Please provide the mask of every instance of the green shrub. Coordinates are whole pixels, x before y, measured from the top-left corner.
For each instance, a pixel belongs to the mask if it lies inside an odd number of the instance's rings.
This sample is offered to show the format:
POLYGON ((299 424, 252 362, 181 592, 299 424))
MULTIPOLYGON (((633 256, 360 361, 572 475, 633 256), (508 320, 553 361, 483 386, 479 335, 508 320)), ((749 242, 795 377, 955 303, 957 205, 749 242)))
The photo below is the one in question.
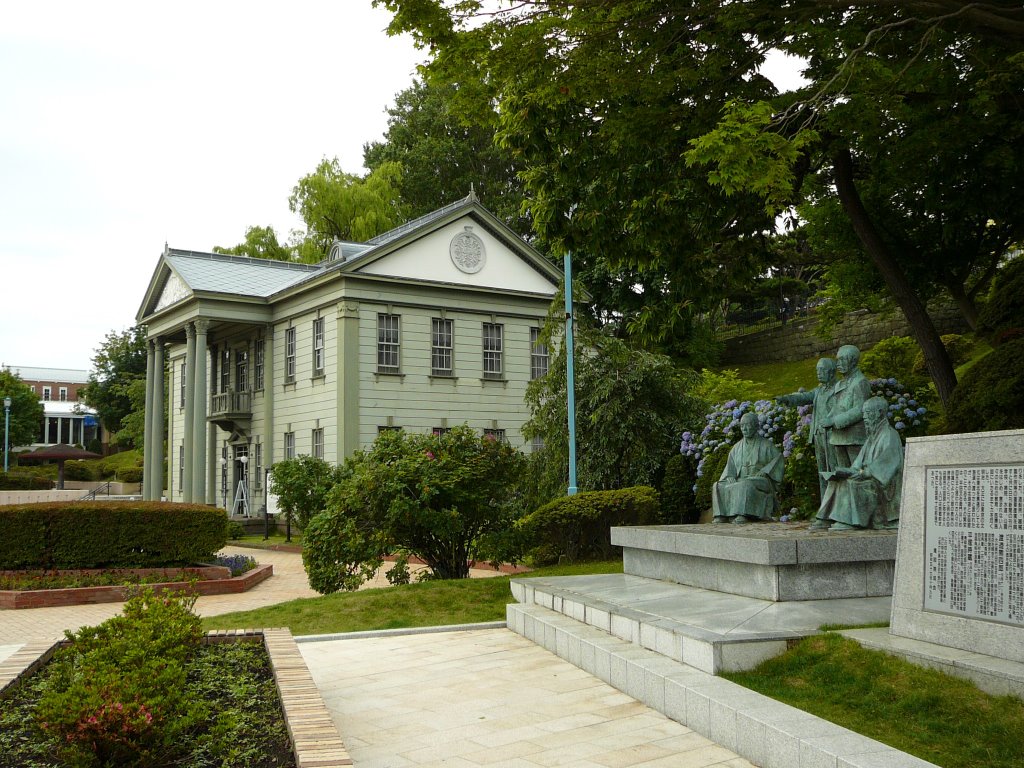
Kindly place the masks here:
POLYGON ((171 763, 181 736, 207 715, 204 706, 186 693, 184 663, 197 650, 202 637, 200 620, 192 611, 194 597, 167 595, 155 596, 149 589, 127 601, 122 614, 94 627, 86 627, 67 637, 73 645, 58 652, 51 663, 52 671, 37 708, 37 721, 44 732, 54 739, 65 763, 75 766, 138 766, 171 763))
POLYGON ((52 487, 52 481, 48 478, 39 476, 32 473, 25 472, 23 468, 18 468, 17 472, 4 473, 0 471, 0 490, 10 490, 14 491, 33 490, 50 490, 52 487))
POLYGON ((693 478, 695 474, 696 463, 693 459, 680 453, 675 455, 667 462, 663 478, 660 495, 661 505, 661 521, 667 524, 692 524, 698 522, 700 515, 693 488, 693 478))
POLYGON ((704 511, 712 508, 712 485, 719 480, 728 460, 730 445, 722 445, 704 457, 703 465, 697 474, 695 500, 698 510, 704 511))
POLYGON ((523 455, 504 442, 482 436, 464 425, 439 436, 389 431, 380 434, 369 451, 356 453, 346 461, 340 480, 330 495, 327 510, 314 516, 303 534, 303 559, 311 587, 323 593, 356 588, 379 566, 382 556, 402 550, 423 560, 436 578, 467 578, 470 560, 504 559, 511 554, 509 532, 522 505, 515 487, 524 463, 523 455))
POLYGON ((142 567, 188 564, 210 559, 227 541, 227 520, 222 510, 200 505, 188 505, 175 503, 126 501, 122 502, 82 502, 9 505, 0 508, 0 568, 75 568, 142 567))
POLYGON ((1024 330, 1024 257, 1017 257, 999 271, 993 285, 992 292, 986 304, 979 314, 978 331, 988 336, 996 344, 1015 338, 1024 330))
POLYGON ((115 477, 119 481, 125 483, 138 483, 142 482, 144 469, 136 467, 129 467, 117 470, 115 477))
POLYGON ((866 377, 872 379, 890 377, 896 378, 912 389, 921 383, 921 376, 914 372, 916 358, 921 351, 915 340, 905 336, 891 336, 880 341, 874 346, 862 354, 860 366, 866 377))
POLYGON ((82 481, 91 481, 96 478, 94 465, 91 462, 79 460, 70 460, 65 462, 64 474, 65 480, 82 481))
POLYGON ((764 384, 740 378, 738 370, 728 369, 717 372, 707 369, 703 369, 696 387, 693 392, 693 396, 706 404, 714 404, 734 399, 738 401, 755 400, 768 396, 764 384))
POLYGON ((594 558, 607 559, 613 555, 610 534, 611 526, 643 525, 657 522, 660 506, 658 492, 647 486, 637 486, 619 490, 584 492, 556 499, 520 520, 519 524, 533 548, 544 550, 544 559, 556 559, 563 556, 571 561, 594 558))
POLYGON ((230 539, 234 540, 238 540, 244 537, 245 533, 245 529, 243 525, 236 521, 229 521, 228 528, 228 534, 230 539))
POLYGON ((946 432, 954 433, 1024 428, 1024 337, 1003 344, 981 360, 965 374, 953 393, 946 411, 946 432))

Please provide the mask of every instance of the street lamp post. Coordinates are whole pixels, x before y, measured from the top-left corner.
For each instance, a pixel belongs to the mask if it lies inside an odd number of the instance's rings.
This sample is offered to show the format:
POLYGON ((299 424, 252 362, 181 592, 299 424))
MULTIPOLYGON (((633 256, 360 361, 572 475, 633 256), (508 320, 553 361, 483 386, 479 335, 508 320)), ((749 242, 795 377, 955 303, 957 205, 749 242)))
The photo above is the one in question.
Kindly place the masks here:
POLYGON ((227 460, 223 455, 219 458, 219 462, 221 469, 221 482, 222 506, 228 512, 226 500, 227 492, 227 460))
POLYGON ((9 430, 10 410, 12 403, 12 398, 7 395, 4 399, 5 424, 4 433, 4 472, 7 473, 9 468, 9 430))

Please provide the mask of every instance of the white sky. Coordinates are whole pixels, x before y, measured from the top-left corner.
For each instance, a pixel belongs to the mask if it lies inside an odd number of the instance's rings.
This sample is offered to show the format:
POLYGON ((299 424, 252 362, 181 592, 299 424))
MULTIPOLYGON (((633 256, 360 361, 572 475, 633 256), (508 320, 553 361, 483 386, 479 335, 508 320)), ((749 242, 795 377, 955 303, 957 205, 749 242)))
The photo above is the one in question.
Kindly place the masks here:
POLYGON ((411 83, 424 54, 413 49, 410 38, 388 38, 384 31, 391 15, 363 0, 220 1, 163 3, 54 1, 6 3, 0 23, 0 365, 91 369, 93 354, 108 332, 130 328, 165 241, 173 247, 200 250, 240 243, 247 225, 272 225, 282 239, 302 222, 288 210, 287 199, 294 184, 324 157, 338 157, 345 171, 362 173, 362 143, 380 139, 386 127, 386 107, 411 83))
POLYGON ((345 170, 362 173, 362 144, 382 137, 393 96, 410 85, 424 54, 415 50, 409 37, 390 38, 383 32, 391 16, 366 0, 216 1, 179 0, 175 3, 50 1, 5 3, 0 29, 0 365, 92 369, 92 357, 108 332, 130 328, 164 245, 200 251, 240 243, 249 225, 272 225, 282 240, 302 222, 288 210, 287 199, 297 179, 314 170, 322 157, 338 157, 345 170))

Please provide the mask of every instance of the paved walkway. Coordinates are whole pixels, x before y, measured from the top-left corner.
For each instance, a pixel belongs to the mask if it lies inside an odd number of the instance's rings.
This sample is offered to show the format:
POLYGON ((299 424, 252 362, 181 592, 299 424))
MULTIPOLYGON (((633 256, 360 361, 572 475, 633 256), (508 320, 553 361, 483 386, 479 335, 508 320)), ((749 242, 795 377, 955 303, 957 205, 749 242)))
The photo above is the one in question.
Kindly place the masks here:
POLYGON ((357 768, 504 766, 511 768, 537 768, 541 766, 572 766, 576 768, 706 768, 752 768, 752 764, 505 628, 432 634, 421 634, 299 643, 299 647, 357 768))
MULTIPOLYGON (((356 638, 302 643, 301 651, 358 768, 502 766, 532 768, 539 766, 679 768, 753 768, 747 761, 620 692, 507 629, 482 630, 356 638)), ((296 598, 316 596, 307 583, 299 554, 227 547, 226 554, 248 554, 274 566, 275 575, 242 595, 200 596, 195 607, 202 616, 266 606, 296 598)), ((120 612, 121 603, 71 607, 0 610, 0 660, 7 657, 29 639, 61 636, 64 630, 98 623, 120 612)), ((365 588, 388 585, 382 571, 365 588)), ((493 571, 473 571, 475 577, 498 575, 493 571)))

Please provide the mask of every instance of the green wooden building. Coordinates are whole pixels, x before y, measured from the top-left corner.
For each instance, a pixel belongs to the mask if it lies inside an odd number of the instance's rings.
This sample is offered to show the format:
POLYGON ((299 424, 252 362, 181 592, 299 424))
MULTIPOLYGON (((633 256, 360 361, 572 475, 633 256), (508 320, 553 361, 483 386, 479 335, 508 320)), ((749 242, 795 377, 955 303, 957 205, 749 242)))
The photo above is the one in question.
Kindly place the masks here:
POLYGON ((482 207, 472 193, 468 197, 363 243, 336 242, 328 257, 317 266, 164 248, 136 319, 147 326, 149 349, 147 385, 145 497, 223 505, 237 512, 260 510, 266 498, 265 471, 276 461, 304 454, 335 462, 372 443, 379 431, 398 428, 429 433, 463 423, 523 448, 521 427, 529 416, 523 398, 528 381, 547 371, 548 353, 537 337, 562 275, 552 264, 482 207))

